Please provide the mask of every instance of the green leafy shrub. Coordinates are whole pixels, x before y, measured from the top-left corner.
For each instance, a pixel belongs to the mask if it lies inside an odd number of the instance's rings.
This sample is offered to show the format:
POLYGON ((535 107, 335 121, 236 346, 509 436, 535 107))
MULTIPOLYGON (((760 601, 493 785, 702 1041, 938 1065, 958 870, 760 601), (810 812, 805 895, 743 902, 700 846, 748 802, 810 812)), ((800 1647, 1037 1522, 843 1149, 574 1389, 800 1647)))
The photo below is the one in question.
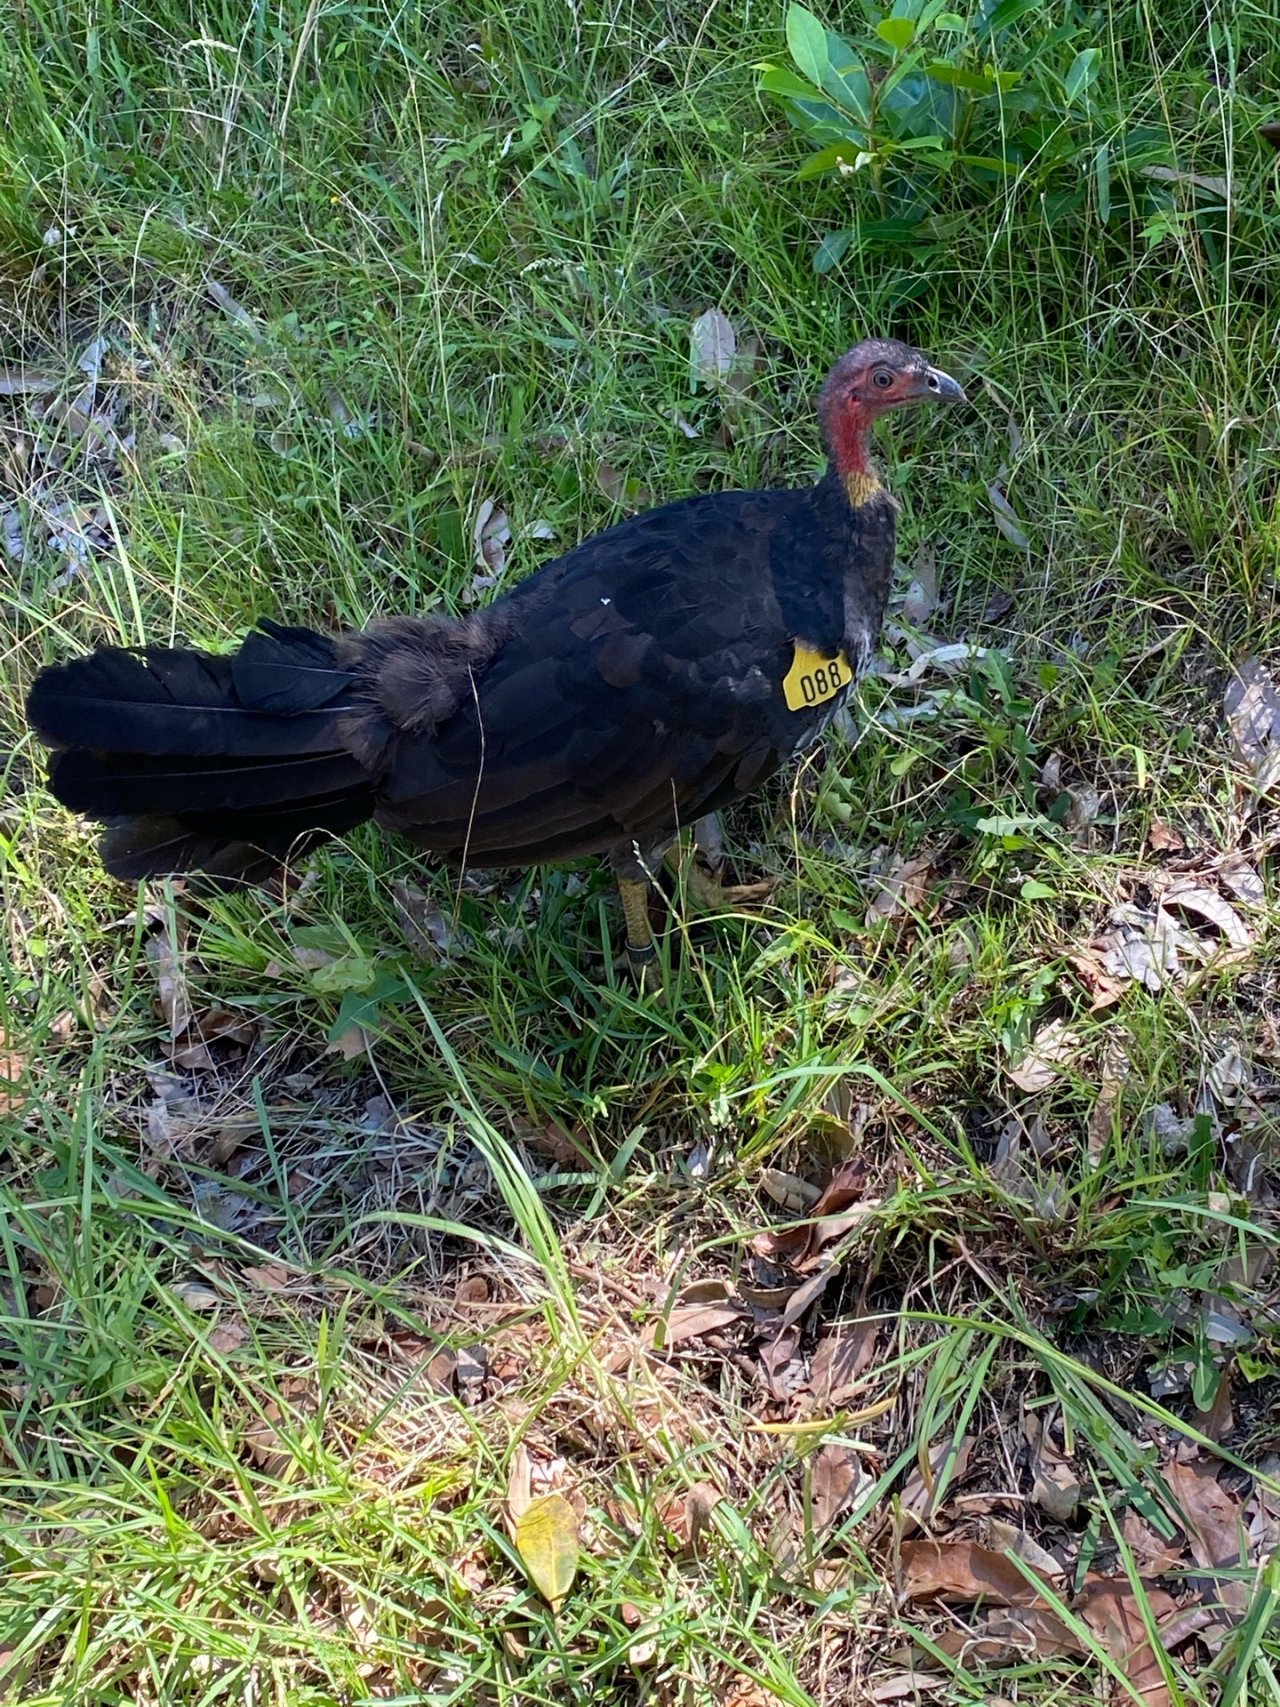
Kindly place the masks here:
POLYGON ((1122 200, 1139 214, 1168 202, 1168 182, 1157 175, 1172 168, 1173 149, 1165 126, 1131 126, 1107 87, 1103 50, 1090 42, 1088 15, 1073 7, 1049 9, 1038 0, 985 0, 969 18, 947 8, 947 0, 897 0, 887 12, 865 3, 866 28, 848 41, 798 3, 787 8, 787 43, 797 72, 772 64, 762 68, 760 88, 781 99, 791 120, 817 148, 799 171, 803 179, 838 173, 853 190, 856 225, 826 235, 814 260, 817 272, 830 270, 853 242, 913 248, 948 237, 946 222, 1014 195, 1038 201, 1044 218, 1058 228, 1089 208, 1104 226, 1119 216, 1122 200))

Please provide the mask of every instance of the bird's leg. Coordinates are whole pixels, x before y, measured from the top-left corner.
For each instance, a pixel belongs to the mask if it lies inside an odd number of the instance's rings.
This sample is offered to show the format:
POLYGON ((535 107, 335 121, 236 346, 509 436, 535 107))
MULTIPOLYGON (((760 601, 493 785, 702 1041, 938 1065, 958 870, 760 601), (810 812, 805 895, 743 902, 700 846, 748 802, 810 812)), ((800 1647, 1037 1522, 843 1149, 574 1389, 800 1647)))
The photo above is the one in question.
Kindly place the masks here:
POLYGON ((765 878, 746 884, 727 884, 722 880, 726 856, 719 814, 709 814, 696 821, 692 831, 691 846, 686 853, 678 844, 667 854, 669 861, 681 876, 685 891, 693 905, 701 912, 727 911, 749 906, 768 899, 777 887, 777 878, 765 878))
POLYGON ((642 988, 650 991, 660 987, 660 975, 657 963, 657 951, 648 916, 649 884, 646 878, 640 880, 619 876, 617 881, 626 927, 626 949, 629 962, 642 988))

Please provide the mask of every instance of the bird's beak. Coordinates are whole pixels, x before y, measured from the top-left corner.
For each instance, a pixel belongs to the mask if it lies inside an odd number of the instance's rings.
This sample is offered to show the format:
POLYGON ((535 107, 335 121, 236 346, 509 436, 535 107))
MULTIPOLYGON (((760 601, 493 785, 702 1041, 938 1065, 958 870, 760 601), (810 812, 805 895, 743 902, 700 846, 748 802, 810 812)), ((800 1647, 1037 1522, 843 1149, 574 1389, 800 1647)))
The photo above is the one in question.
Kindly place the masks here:
POLYGON ((961 385, 952 377, 940 369, 929 367, 925 373, 920 394, 922 399, 952 402, 968 402, 967 396, 961 385))

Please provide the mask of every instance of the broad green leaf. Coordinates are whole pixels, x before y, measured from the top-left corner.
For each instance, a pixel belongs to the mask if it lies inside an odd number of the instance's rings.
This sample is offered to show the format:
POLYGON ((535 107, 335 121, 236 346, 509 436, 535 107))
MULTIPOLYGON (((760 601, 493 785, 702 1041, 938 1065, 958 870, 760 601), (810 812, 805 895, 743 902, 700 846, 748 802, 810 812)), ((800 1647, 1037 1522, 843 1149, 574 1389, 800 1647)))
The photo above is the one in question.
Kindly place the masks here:
POLYGON ((1069 69, 1064 82, 1064 93, 1068 105, 1073 104, 1078 96, 1088 88, 1097 76, 1101 58, 1101 50, 1097 48, 1089 48, 1078 53, 1069 69))
POLYGON ((834 142, 847 140, 856 121, 849 112, 824 99, 800 99, 787 96, 788 116, 816 142, 834 142))
POLYGON ((553 1610, 557 1611, 575 1580, 579 1555, 578 1517, 573 1507, 563 1496, 553 1493, 534 1499, 517 1521, 515 1545, 531 1581, 553 1610))
POLYGON ((957 156, 958 162, 972 168, 991 171, 1004 176, 1016 176, 1019 169, 1015 163, 993 156, 983 156, 963 154, 957 156))
POLYGON ((861 60, 839 38, 829 35, 828 41, 832 54, 828 74, 824 83, 825 92, 846 107, 865 125, 870 122, 870 82, 861 60))
POLYGON ((377 975, 371 987, 365 990, 350 990, 344 995, 337 1015, 328 1035, 328 1041, 333 1042, 356 1025, 368 1031, 379 1030, 381 1018, 380 1011, 382 1003, 389 1000, 404 1001, 410 992, 402 977, 395 972, 384 972, 377 975))
POLYGON ((759 79, 758 86, 762 91, 793 99, 812 99, 819 93, 810 83, 784 68, 770 66, 763 71, 759 79))
POLYGON ((361 956, 345 955, 317 968, 311 972, 312 983, 317 991, 327 994, 340 994, 350 991, 367 991, 373 983, 377 970, 375 961, 361 956))
POLYGON ((824 274, 830 271, 836 266, 847 250, 853 238, 853 232, 847 230, 828 234, 821 240, 814 255, 813 269, 816 274, 824 274))
POLYGON ((939 134, 928 135, 908 138, 886 145, 889 151, 897 153, 908 151, 927 151, 947 154, 948 159, 953 158, 946 146, 946 138, 939 134))
POLYGON ((816 153, 803 163, 796 175, 799 180, 807 180, 846 168, 857 169, 857 160, 861 150, 856 140, 831 146, 816 153))
POLYGON ((289 938, 296 946, 329 954, 336 958, 350 953, 353 945, 353 939, 333 925, 302 925, 293 927, 289 938))
POLYGON ((981 818, 976 821, 974 828, 980 833, 1001 836, 1013 836, 1024 830, 1044 829, 1044 819, 1037 814, 1004 815, 998 814, 981 818))
MULTIPOLYGON (((955 17, 946 10, 946 0, 928 0, 921 10, 914 3, 906 8, 908 15, 914 14, 917 37, 934 26, 941 17, 955 17)), ((961 28, 965 28, 963 20, 960 20, 961 28)))
POLYGON ((1055 891, 1050 887, 1039 880, 1028 879, 1021 886, 1020 893, 1023 900, 1047 900, 1055 898, 1055 891))
POLYGON ((1010 27, 1028 13, 1042 9, 1043 0, 1001 0, 979 26, 979 32, 983 35, 992 35, 1010 27))
POLYGON ((806 8, 793 1, 788 7, 786 21, 786 37, 789 51, 802 74, 821 86, 830 64, 827 31, 818 18, 806 8))
POLYGON ((1111 210, 1111 182, 1109 149, 1107 144, 1103 143, 1098 150, 1094 162, 1095 185, 1099 218, 1104 225, 1109 222, 1111 210))
POLYGON ((916 34, 916 24, 912 19, 903 17, 885 17, 876 26, 876 34, 891 47, 900 52, 909 48, 916 34))
POLYGON ((934 60, 924 67, 926 74, 936 82, 982 96, 990 95, 996 87, 995 79, 991 74, 984 75, 956 66, 945 60, 934 60))

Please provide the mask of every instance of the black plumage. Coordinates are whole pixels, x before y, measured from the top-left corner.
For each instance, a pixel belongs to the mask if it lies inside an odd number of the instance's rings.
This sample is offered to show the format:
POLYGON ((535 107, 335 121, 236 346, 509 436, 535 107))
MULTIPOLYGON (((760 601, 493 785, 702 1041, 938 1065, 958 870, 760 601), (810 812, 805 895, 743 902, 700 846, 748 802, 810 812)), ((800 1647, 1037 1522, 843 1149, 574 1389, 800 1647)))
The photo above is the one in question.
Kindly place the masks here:
MULTIPOLYGON (((334 638, 265 621, 230 655, 111 648, 40 672, 27 702, 30 725, 53 749, 49 786, 69 808, 108 825, 102 851, 108 868, 125 879, 194 870, 252 877, 324 832, 341 832, 370 817, 448 862, 509 866, 606 852, 623 884, 640 884, 682 827, 748 793, 815 738, 846 696, 878 635, 892 575, 896 506, 871 469, 867 441, 876 417, 888 407, 964 393, 908 346, 873 339, 848 353, 831 372, 818 407, 830 467, 811 489, 702 494, 635 516, 585 541, 486 609, 455 622, 398 618, 334 638)), ((627 908, 631 946, 643 951, 635 906, 627 908)))

